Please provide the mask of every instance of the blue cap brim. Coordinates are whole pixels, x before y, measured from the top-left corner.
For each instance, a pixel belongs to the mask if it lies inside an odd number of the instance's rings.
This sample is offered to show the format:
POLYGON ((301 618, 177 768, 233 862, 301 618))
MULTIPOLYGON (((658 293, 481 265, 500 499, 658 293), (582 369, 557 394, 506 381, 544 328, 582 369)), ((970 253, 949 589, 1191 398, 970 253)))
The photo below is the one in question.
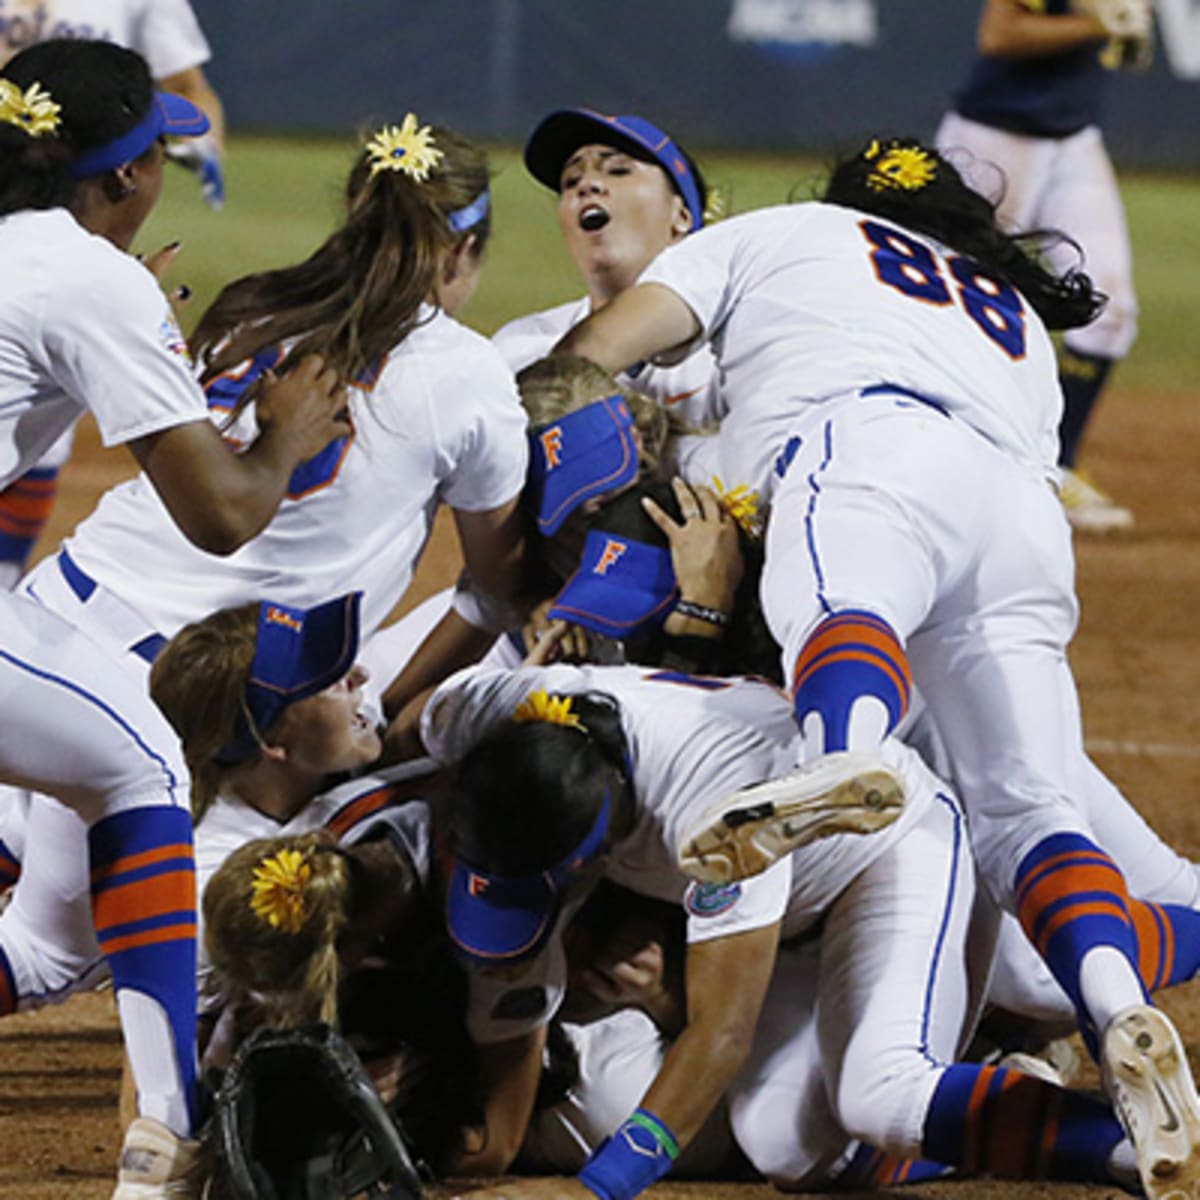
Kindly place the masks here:
POLYGON ((553 927, 561 905, 561 897, 543 874, 519 880, 507 880, 474 870, 459 861, 453 868, 446 900, 447 926, 451 939, 468 956, 486 962, 513 962, 535 955, 544 945, 553 927))
POLYGON ((661 626, 674 606, 678 595, 677 581, 669 549, 615 536, 599 530, 592 530, 587 537, 578 569, 560 592, 549 611, 549 619, 561 619, 616 639, 627 639, 645 636, 661 626))
POLYGON ((554 423, 530 432, 529 486, 536 509, 539 531, 545 536, 554 535, 573 511, 588 500, 621 489, 638 478, 640 465, 629 408, 618 394, 570 413, 554 423))
POLYGON ((631 151, 636 157, 649 157, 662 167, 683 199, 691 217, 693 230, 703 225, 704 202, 698 181, 687 159, 668 134, 644 118, 634 115, 611 115, 584 108, 572 108, 554 111, 541 121, 527 140, 524 152, 524 164, 535 179, 556 192, 560 190, 563 167, 572 154, 581 146, 592 143, 610 145, 631 151))
POLYGON ((210 120, 201 109, 186 98, 174 93, 159 91, 154 97, 161 114, 161 135, 169 137, 199 137, 210 130, 210 120))

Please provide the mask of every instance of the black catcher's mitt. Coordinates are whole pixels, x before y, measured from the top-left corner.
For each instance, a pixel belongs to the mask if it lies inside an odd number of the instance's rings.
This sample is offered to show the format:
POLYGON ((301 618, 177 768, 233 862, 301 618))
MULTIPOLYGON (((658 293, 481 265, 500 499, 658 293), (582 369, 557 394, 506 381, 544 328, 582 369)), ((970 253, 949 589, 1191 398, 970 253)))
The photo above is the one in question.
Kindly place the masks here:
POLYGON ((258 1029, 240 1046, 217 1091, 210 1130, 216 1160, 210 1195, 216 1200, 342 1200, 373 1196, 383 1200, 420 1200, 421 1181, 403 1139, 355 1052, 328 1025, 318 1024, 296 1030, 258 1029))

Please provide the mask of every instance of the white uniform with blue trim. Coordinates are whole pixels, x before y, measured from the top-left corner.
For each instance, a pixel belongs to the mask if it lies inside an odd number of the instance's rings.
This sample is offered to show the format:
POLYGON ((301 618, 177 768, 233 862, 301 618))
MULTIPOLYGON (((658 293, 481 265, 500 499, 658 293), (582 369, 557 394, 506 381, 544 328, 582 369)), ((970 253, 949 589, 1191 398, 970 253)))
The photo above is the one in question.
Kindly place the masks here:
POLYGON ((1067 797, 1079 793, 1083 756, 1078 703, 1065 653, 1077 616, 1069 530, 1053 490, 1061 398, 1052 346, 1042 322, 1015 290, 982 274, 971 262, 888 221, 837 206, 811 203, 746 214, 705 230, 664 251, 641 277, 674 290, 696 314, 719 359, 729 411, 718 438, 734 479, 751 480, 772 495, 762 592, 768 622, 782 647, 787 678, 813 625, 834 610, 864 609, 884 617, 906 645, 914 676, 946 743, 953 777, 971 816, 976 853, 996 896, 1006 896, 1022 855, 1050 833, 1079 829, 1083 821, 1067 797))
POLYGON ((153 77, 160 80, 209 61, 210 48, 188 0, 0 0, 0 64, 30 44, 60 37, 106 40, 138 51, 147 61, 153 77))
MULTIPOLYGON (((913 752, 893 742, 885 752, 905 779, 910 800, 900 821, 872 836, 836 835, 799 850, 761 875, 727 887, 693 884, 674 866, 679 838, 706 808, 735 790, 786 770, 794 759, 797 735, 788 698, 762 681, 688 677, 634 667, 556 667, 510 671, 473 667, 447 680, 429 701, 421 734, 433 757, 452 762, 536 688, 558 693, 602 692, 617 700, 631 761, 636 810, 632 831, 611 848, 602 875, 640 894, 686 906, 688 942, 698 942, 781 923, 785 939, 819 938, 822 972, 813 992, 799 997, 781 971, 761 1020, 752 1057, 730 1094, 735 1135, 755 1165, 781 1183, 820 1182, 833 1176, 853 1153, 850 1126, 918 1151, 924 1112, 937 1081, 936 1064, 953 1061, 973 1022, 990 952, 989 922, 979 921, 971 931, 978 962, 968 961, 967 936, 977 900, 972 859, 959 806, 913 752)), ((483 1044, 516 1037, 549 1021, 561 1000, 565 985, 561 930, 577 904, 569 903, 546 949, 522 969, 473 975, 470 1020, 473 1035, 483 1044)))

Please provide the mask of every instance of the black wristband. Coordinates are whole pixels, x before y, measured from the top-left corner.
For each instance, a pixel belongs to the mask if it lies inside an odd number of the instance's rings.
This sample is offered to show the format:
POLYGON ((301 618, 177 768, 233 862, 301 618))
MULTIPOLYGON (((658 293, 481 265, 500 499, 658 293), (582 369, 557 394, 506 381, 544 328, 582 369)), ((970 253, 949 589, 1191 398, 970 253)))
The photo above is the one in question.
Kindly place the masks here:
POLYGON ((721 628, 727 627, 730 622, 730 614, 721 610, 698 604, 681 598, 676 604, 674 610, 679 615, 708 623, 721 628))

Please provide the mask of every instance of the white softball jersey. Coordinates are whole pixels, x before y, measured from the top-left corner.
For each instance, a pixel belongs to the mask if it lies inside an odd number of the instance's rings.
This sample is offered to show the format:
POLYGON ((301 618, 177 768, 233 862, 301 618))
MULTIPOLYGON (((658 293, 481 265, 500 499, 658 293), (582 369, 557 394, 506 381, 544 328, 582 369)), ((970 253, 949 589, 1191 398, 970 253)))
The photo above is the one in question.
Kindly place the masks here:
MULTIPOLYGON (((529 693, 540 688, 563 694, 602 692, 617 700, 632 763, 636 814, 633 830, 613 846, 605 862, 603 876, 640 894, 684 906, 689 941, 698 942, 783 922, 784 937, 795 936, 812 926, 847 883, 904 836, 933 798, 935 782, 914 754, 897 743, 886 750, 911 789, 906 813, 895 825, 870 838, 839 834, 801 849, 759 876, 728 887, 694 884, 677 869, 677 846, 708 809, 743 788, 786 773, 794 765, 798 735, 788 698, 766 683, 752 679, 696 677, 632 667, 578 667, 558 665, 546 668, 470 668, 450 678, 435 692, 422 717, 422 740, 433 758, 447 762, 459 759, 482 734, 509 715, 529 693)), ((547 949, 520 971, 473 973, 471 1032, 481 1042, 505 1040, 543 1024, 555 1013, 565 988, 564 963, 558 936, 577 907, 568 903, 547 949), (513 992, 530 999, 528 1003, 505 999, 513 992)))
POLYGON ((5 263, 5 282, 0 301, 0 488, 22 475, 85 410, 93 413, 105 445, 111 446, 207 416, 203 393, 193 376, 185 342, 159 285, 144 267, 100 237, 87 233, 64 209, 20 212, 0 219, 0 259, 5 263))
MULTIPOLYGON (((489 342, 442 312, 429 309, 423 322, 390 354, 372 384, 352 389, 350 405, 353 433, 298 470, 278 512, 263 532, 227 558, 206 554, 182 537, 145 475, 112 489, 64 545, 72 560, 97 583, 102 597, 82 603, 56 577, 59 568, 52 559, 36 568, 26 583, 42 600, 99 637, 105 636, 107 597, 114 597, 143 618, 146 628, 169 637, 182 626, 220 608, 266 598, 304 607, 352 590, 362 590, 362 628, 365 637, 382 623, 408 586, 440 503, 465 511, 486 511, 507 504, 523 487, 527 457, 524 417, 510 372, 489 342)), ((252 441, 258 426, 250 407, 224 434, 242 444, 252 441)), ((108 617, 109 639, 129 645, 131 631, 120 617, 108 617)), ((224 414, 214 409, 213 418, 220 428, 224 414)))
POLYGON ((109 41, 135 50, 147 60, 153 77, 160 80, 208 61, 212 53, 188 0, 0 0, 0 64, 29 44, 55 38, 82 38, 109 41))
MULTIPOLYGON (((654 398, 686 427, 699 428, 721 420, 725 412, 716 365, 710 352, 702 350, 674 366, 662 366, 649 363, 640 364, 617 376, 623 386, 654 398)), ((584 298, 517 318, 500 328, 491 338, 515 374, 549 353, 558 340, 593 311, 590 298, 584 298)))
POLYGON ((811 428, 823 401, 880 385, 895 385, 962 419, 995 446, 1044 478, 1056 478, 1057 430, 1062 405, 1052 344, 1040 319, 1014 289, 978 274, 968 261, 881 218, 820 202, 770 208, 737 216, 701 231, 662 252, 640 279, 669 287, 691 307, 717 357, 728 414, 721 427, 725 476, 767 492, 792 438, 811 428))

